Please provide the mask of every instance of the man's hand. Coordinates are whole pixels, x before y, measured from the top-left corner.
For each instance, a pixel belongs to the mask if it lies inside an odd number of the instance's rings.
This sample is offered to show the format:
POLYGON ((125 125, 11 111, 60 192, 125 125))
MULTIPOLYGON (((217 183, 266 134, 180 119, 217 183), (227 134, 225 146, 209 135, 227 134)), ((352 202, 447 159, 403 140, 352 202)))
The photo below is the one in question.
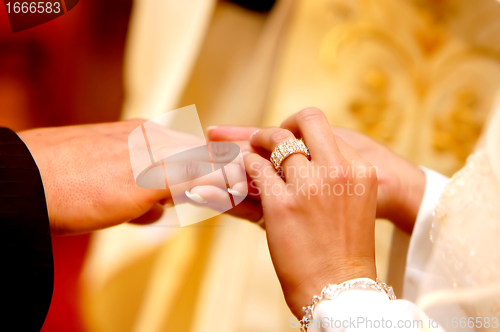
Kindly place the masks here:
MULTIPOLYGON (((425 175, 418 167, 365 135, 348 129, 332 127, 336 139, 345 141, 348 145, 352 147, 364 158, 378 169, 378 184, 377 217, 389 219, 396 225, 407 233, 411 233, 422 199, 425 188, 425 175)), ((210 129, 208 136, 210 141, 234 141, 240 145, 242 151, 254 152, 248 141, 251 135, 260 128, 253 127, 219 126, 210 129)), ((300 138, 300 134, 293 124, 284 122, 281 127, 289 130, 300 138)), ((340 145, 341 153, 343 145, 340 145)))
POLYGON ((41 174, 44 185, 51 230, 58 234, 75 234, 105 228, 129 221, 140 223, 152 223, 161 217, 163 209, 157 202, 170 196, 168 190, 153 190, 140 188, 135 183, 131 168, 128 149, 128 137, 132 130, 141 124, 146 120, 132 120, 112 123, 36 129, 17 133, 33 155, 41 174))

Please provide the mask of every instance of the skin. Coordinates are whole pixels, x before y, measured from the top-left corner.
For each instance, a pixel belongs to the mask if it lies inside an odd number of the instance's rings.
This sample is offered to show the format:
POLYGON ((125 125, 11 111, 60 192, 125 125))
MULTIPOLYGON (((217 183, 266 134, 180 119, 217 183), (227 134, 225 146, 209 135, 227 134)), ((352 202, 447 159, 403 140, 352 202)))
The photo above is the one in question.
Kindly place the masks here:
MULTIPOLYGON (((377 217, 387 219, 406 232, 411 234, 425 189, 425 175, 419 167, 393 152, 389 148, 358 132, 338 127, 331 127, 337 140, 341 140, 353 148, 365 159, 378 168, 378 184, 377 217)), ((211 128, 208 135, 209 139, 213 141, 236 141, 243 151, 256 152, 250 144, 249 137, 260 129, 255 127, 221 126, 211 128)), ((289 122, 285 122, 280 126, 290 130, 295 134, 300 136, 293 124, 289 122)), ((266 151, 258 151, 263 157, 268 158, 270 153, 266 151)), ((258 200, 258 195, 249 195, 258 200)), ((343 150, 344 145, 338 147, 343 150)), ((208 191, 206 196, 210 198, 208 191)))
POLYGON ((37 129, 19 132, 19 136, 28 147, 40 171, 45 190, 50 226, 53 233, 62 235, 82 233, 113 226, 130 221, 142 224, 154 222, 160 218, 164 210, 158 202, 169 197, 168 190, 148 190, 136 186, 132 173, 128 151, 127 139, 132 130, 142 124, 145 120, 133 120, 124 122, 37 129))
MULTIPOLYGON (((311 160, 300 154, 294 154, 283 161, 284 179, 277 174, 269 160, 255 153, 248 154, 245 158, 245 166, 249 175, 260 190, 270 254, 286 300, 292 312, 299 318, 302 314, 301 308, 311 301, 312 295, 319 294, 322 288, 330 283, 338 283, 355 278, 376 278, 375 257, 375 221, 377 201, 377 175, 371 164, 344 142, 335 137, 323 113, 316 109, 306 109, 286 120, 285 125, 294 125, 306 142, 311 154, 311 160), (327 193, 318 194, 318 189, 326 185, 336 189, 339 194, 327 193), (323 167, 343 170, 340 174, 334 175, 318 172, 323 167), (364 177, 350 171, 350 167, 367 170, 364 177), (358 194, 353 194, 354 187, 364 189, 358 194), (302 173, 294 172, 293 168, 302 168, 302 173), (298 190, 302 186, 311 187, 304 191, 298 190)), ((278 145, 295 137, 292 131, 282 128, 267 128, 260 130, 250 138, 250 143, 255 149, 270 152, 278 145)))
MULTIPOLYGON (((213 140, 234 139, 247 153, 244 160, 249 180, 253 181, 248 197, 229 213, 254 221, 264 215, 271 256, 287 302, 293 313, 298 317, 302 316, 301 307, 310 303, 313 294, 318 294, 325 285, 360 277, 376 278, 374 240, 375 217, 387 217, 404 230, 411 232, 425 186, 425 175, 416 167, 363 135, 342 129, 330 127, 323 113, 316 109, 306 109, 290 117, 278 128, 261 129, 240 127, 221 127, 211 130, 209 137, 213 140), (295 137, 303 137, 311 152, 311 161, 298 153, 284 160, 285 173, 283 178, 277 174, 268 159, 271 152, 277 145, 295 137), (298 176, 288 171, 287 167, 305 167, 309 174, 323 166, 330 167, 358 166, 367 169, 377 165, 378 171, 367 177, 348 172, 340 176, 298 176), (340 195, 309 195, 296 190, 303 185, 315 185, 319 187, 326 183, 332 186, 361 186, 365 189, 361 195, 349 195, 347 189, 340 195), (280 193, 264 193, 268 187, 281 188, 280 193)), ((161 203, 172 199, 169 189, 144 189, 135 184, 128 151, 128 135, 146 120, 131 120, 122 122, 92 125, 38 129, 17 133, 30 150, 39 168, 45 188, 51 231, 57 234, 71 234, 87 232, 113 226, 124 222, 149 223, 158 220, 163 211, 161 203)), ((186 182, 186 189, 207 198, 209 206, 214 206, 228 192, 211 184, 194 180, 186 182)), ((175 132, 167 132, 166 139, 177 137, 175 132)), ((235 184, 233 188, 246 184, 244 180, 235 184)))
MULTIPOLYGON (((50 225, 53 234, 68 235, 88 232, 113 226, 126 222, 141 224, 147 224, 157 221, 163 213, 163 204, 172 201, 170 189, 144 189, 135 184, 129 153, 129 134, 147 120, 137 119, 127 121, 99 124, 37 129, 19 132, 19 136, 28 147, 39 169, 44 185, 50 225)), ((196 173, 200 165, 207 160, 190 161, 169 166, 176 167, 176 178, 184 177, 181 191, 207 187, 223 190, 212 186, 217 181, 215 177, 196 178, 196 173)), ((176 143, 169 146, 165 144, 159 149, 168 149, 173 154, 206 143, 202 140, 187 134, 161 128, 162 132, 157 137, 164 142, 182 142, 182 146, 176 143)), ((154 184, 158 181, 165 187, 165 180, 160 163, 161 176, 155 177, 157 168, 153 167, 143 174, 141 181, 148 184, 147 188, 162 188, 154 184)), ((259 218, 259 209, 245 203, 234 210, 239 215, 251 219, 259 218)), ((229 180, 236 182, 244 178, 234 165, 229 165, 227 173, 229 180)), ((191 202, 188 198, 182 195, 180 202, 191 202)))
MULTIPOLYGON (((209 133, 209 140, 237 140, 242 150, 251 152, 245 156, 245 167, 250 177, 261 190, 260 196, 250 194, 248 199, 261 199, 270 253, 287 302, 292 312, 298 317, 302 316, 301 308, 310 303, 312 296, 319 293, 323 287, 330 283, 338 283, 359 277, 376 278, 374 243, 374 231, 375 217, 386 218, 402 229, 411 234, 425 188, 425 175, 418 167, 362 134, 348 130, 329 126, 323 113, 316 109, 306 109, 285 120, 279 128, 259 128, 229 126, 212 128, 209 133), (345 185, 347 181, 364 186, 367 190, 363 196, 341 196, 319 195, 308 197, 291 189, 291 194, 262 194, 265 187, 298 186, 303 183, 320 185, 325 183, 345 185), (378 177, 358 178, 350 174, 335 178, 296 178, 291 174, 287 176, 286 168, 290 166, 315 168, 325 164, 337 166, 344 165, 376 166, 378 177), (298 153, 289 157, 283 162, 285 179, 278 177, 269 159, 271 152, 279 143, 298 136, 305 140, 311 152, 311 162, 298 153)), ((207 190, 206 197, 212 198, 207 190)))

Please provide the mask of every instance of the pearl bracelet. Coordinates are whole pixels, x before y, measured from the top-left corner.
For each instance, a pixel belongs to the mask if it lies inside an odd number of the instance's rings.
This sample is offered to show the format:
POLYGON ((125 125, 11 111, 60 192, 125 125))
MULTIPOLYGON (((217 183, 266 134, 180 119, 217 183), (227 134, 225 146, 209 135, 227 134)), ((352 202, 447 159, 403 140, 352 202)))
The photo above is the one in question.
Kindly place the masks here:
POLYGON ((384 291, 388 296, 391 301, 396 299, 393 288, 384 283, 381 283, 378 278, 374 281, 370 279, 360 278, 362 279, 354 279, 338 284, 328 284, 321 292, 320 296, 314 296, 312 300, 312 304, 306 307, 303 307, 303 318, 299 321, 300 323, 301 332, 307 332, 307 328, 309 324, 313 319, 313 313, 316 306, 321 302, 325 300, 334 300, 344 291, 357 289, 360 290, 365 290, 384 291))

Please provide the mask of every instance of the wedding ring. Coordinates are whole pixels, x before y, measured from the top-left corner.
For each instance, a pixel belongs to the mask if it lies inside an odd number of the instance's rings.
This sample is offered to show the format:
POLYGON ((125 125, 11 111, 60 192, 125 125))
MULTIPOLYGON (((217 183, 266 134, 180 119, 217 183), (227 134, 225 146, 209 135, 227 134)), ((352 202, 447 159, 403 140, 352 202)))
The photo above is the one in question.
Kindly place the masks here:
POLYGON ((271 155, 270 160, 278 172, 281 167, 281 165, 284 160, 291 155, 297 153, 303 154, 305 156, 310 160, 310 154, 309 150, 304 143, 302 139, 291 139, 293 140, 286 141, 278 145, 274 150, 271 155))

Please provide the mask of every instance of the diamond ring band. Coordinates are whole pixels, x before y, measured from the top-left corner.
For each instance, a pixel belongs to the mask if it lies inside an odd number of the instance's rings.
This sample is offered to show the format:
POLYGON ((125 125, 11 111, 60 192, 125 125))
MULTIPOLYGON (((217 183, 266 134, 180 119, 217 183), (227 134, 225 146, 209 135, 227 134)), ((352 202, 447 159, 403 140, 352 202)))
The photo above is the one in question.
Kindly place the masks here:
POLYGON ((270 160, 274 166, 277 171, 279 171, 282 163, 285 159, 293 154, 299 153, 305 156, 310 160, 310 154, 309 150, 305 144, 302 139, 293 139, 284 142, 278 145, 274 150, 271 155, 270 160))

